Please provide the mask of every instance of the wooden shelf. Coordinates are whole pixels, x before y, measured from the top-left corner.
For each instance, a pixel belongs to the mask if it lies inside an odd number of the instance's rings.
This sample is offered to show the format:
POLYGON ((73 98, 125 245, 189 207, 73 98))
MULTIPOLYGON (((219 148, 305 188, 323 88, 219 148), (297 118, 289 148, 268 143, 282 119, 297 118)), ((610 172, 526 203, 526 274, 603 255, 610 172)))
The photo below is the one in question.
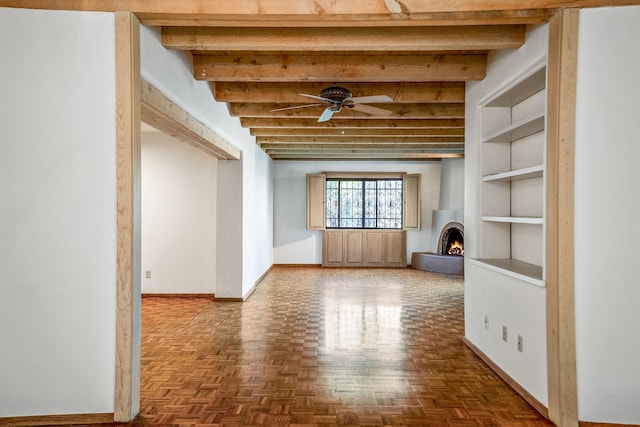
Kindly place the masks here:
POLYGON ((526 282, 534 285, 543 287, 545 286, 545 282, 543 278, 543 270, 541 266, 536 265, 512 259, 470 259, 471 261, 480 266, 526 282))
POLYGON ((495 222, 510 223, 529 224, 542 225, 544 220, 542 217, 522 217, 500 216, 483 216, 482 219, 484 221, 495 222))
POLYGON ((545 127, 545 117, 544 113, 540 113, 540 114, 512 124, 509 126, 487 136, 482 141, 486 143, 503 142, 512 142, 534 134, 543 131, 545 127))
POLYGON ((513 181, 529 179, 542 177, 543 175, 544 165, 537 165, 531 167, 505 172, 490 174, 483 177, 483 182, 496 182, 513 181))

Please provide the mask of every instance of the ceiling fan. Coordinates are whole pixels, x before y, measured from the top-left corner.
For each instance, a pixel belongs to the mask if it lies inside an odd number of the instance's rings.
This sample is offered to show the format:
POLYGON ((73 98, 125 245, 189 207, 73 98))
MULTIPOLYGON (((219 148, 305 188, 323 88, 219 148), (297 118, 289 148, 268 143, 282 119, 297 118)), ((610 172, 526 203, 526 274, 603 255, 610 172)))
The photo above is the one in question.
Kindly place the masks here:
POLYGON ((349 108, 369 114, 373 115, 384 116, 390 115, 392 112, 388 110, 363 104, 366 103, 383 103, 394 102, 389 96, 385 95, 369 96, 353 97, 349 90, 338 86, 332 86, 322 90, 319 95, 301 94, 299 95, 322 101, 322 103, 309 104, 300 106, 289 107, 271 110, 272 112, 294 109, 312 107, 327 106, 319 118, 317 122, 325 122, 331 119, 334 113, 340 112, 343 107, 349 108))

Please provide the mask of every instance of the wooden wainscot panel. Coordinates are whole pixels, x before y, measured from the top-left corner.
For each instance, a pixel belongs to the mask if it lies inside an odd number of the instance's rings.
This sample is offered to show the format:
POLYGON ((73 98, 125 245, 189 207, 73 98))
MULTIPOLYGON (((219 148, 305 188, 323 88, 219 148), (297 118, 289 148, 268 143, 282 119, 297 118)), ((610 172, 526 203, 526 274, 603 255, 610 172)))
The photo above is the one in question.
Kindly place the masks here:
POLYGON ((364 232, 360 230, 347 230, 346 232, 345 245, 346 243, 345 252, 345 266, 362 266, 364 262, 363 258, 364 246, 364 232))
POLYGON ((406 256, 406 231, 389 231, 384 234, 384 253, 385 257, 384 261, 384 265, 390 267, 407 267, 406 256))
POLYGON ((384 237, 384 233, 379 230, 366 230, 364 234, 365 256, 364 261, 364 266, 382 266, 384 263, 384 247, 383 243, 384 237))
POLYGON ((406 267, 406 232, 402 230, 362 230, 347 229, 343 230, 326 230, 323 234, 323 267, 357 267, 361 266, 374 267, 406 267))
POLYGON ((323 232, 323 266, 328 267, 343 266, 344 250, 343 252, 344 244, 344 234, 342 230, 332 230, 323 232))

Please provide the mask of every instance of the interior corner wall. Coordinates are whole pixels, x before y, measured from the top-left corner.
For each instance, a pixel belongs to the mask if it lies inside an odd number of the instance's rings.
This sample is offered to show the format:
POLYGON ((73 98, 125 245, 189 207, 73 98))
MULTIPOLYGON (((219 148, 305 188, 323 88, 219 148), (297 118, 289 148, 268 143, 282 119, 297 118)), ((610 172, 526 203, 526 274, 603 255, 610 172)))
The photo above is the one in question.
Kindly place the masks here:
POLYGON ((640 86, 637 79, 640 74, 640 6, 611 8, 585 9, 580 11, 579 23, 575 160, 575 268, 576 346, 579 420, 583 421, 625 424, 640 424, 640 313, 637 306, 640 299, 639 272, 635 257, 635 246, 640 239, 640 223, 637 216, 640 211, 640 192, 638 188, 638 160, 640 156, 640 86))
POLYGON ((0 417, 63 414, 110 413, 114 411, 116 284, 116 246, 115 23, 113 14, 0 8, 0 133, 0 346, 0 417))
POLYGON ((217 199, 216 228, 217 232, 216 245, 216 269, 215 273, 216 289, 216 298, 239 298, 243 297, 242 289, 243 253, 242 237, 243 229, 243 162, 239 160, 219 161, 217 172, 217 199))
MULTIPOLYGON (((241 165, 224 166, 228 160, 218 161, 218 177, 241 170, 241 181, 227 182, 218 180, 218 211, 222 210, 220 189, 236 188, 241 203, 232 215, 217 216, 217 249, 229 246, 242 248, 238 259, 224 265, 227 271, 221 276, 231 281, 221 282, 216 272, 216 296, 235 298, 243 297, 252 289, 256 282, 273 264, 273 225, 272 218, 273 170, 272 161, 256 144, 248 129, 241 127, 239 118, 231 116, 225 103, 216 102, 213 97, 208 82, 196 80, 193 75, 190 55, 180 51, 168 50, 161 45, 159 29, 141 26, 141 70, 142 78, 157 88, 167 97, 208 127, 242 150, 242 158, 238 161, 241 165), (232 220, 242 218, 240 234, 226 237, 240 240, 237 241, 221 240, 223 230, 234 229, 235 222, 228 223, 221 222, 221 218, 232 220), (232 272, 228 270, 233 267, 239 270, 232 272)), ((220 259, 219 251, 215 258, 220 259)), ((222 268, 218 261, 217 268, 222 268)))
POLYGON ((276 161, 274 171, 274 233, 273 237, 274 247, 274 264, 322 264, 322 231, 306 230, 306 175, 310 173, 333 172, 406 172, 412 174, 421 174, 421 231, 407 231, 407 259, 411 260, 412 252, 432 251, 432 231, 431 227, 433 211, 438 209, 440 194, 441 163, 432 161, 414 162, 378 162, 334 161, 314 162, 276 161))
POLYGON ((158 131, 142 132, 141 162, 142 198, 142 227, 141 272, 142 292, 148 294, 213 294, 215 289, 216 207, 216 177, 217 159, 190 145, 158 131))
POLYGON ((486 97, 529 70, 546 57, 548 46, 548 24, 528 28, 525 44, 521 48, 501 51, 490 55, 486 78, 482 81, 466 83, 465 132, 465 187, 464 206, 465 248, 465 337, 542 404, 546 406, 548 402, 546 338, 546 289, 487 269, 469 261, 469 258, 480 258, 481 226, 481 185, 482 181, 479 103, 486 97), (519 353, 513 339, 503 342, 502 337, 502 326, 507 326, 510 338, 521 334, 524 339, 524 351, 519 353), (488 329, 483 321, 488 316, 488 329))
POLYGON ((439 209, 444 210, 457 210, 464 209, 464 168, 465 162, 464 158, 456 159, 442 159, 441 185, 439 209))

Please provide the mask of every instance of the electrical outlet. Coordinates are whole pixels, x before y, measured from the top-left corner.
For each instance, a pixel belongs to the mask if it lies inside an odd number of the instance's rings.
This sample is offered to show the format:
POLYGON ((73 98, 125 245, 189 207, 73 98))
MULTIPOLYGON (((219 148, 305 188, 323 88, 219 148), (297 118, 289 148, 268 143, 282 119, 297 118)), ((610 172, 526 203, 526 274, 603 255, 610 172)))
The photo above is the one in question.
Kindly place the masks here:
POLYGON ((507 342, 507 328, 508 327, 504 326, 502 328, 502 337, 503 341, 507 342))
POLYGON ((146 279, 147 278, 151 278, 151 271, 149 270, 147 270, 145 274, 146 279))
POLYGON ((519 352, 523 352, 523 337, 520 335, 518 335, 517 345, 517 349, 519 352))
POLYGON ((484 328, 488 330, 489 328, 489 319, 488 315, 485 315, 484 318, 484 328))

